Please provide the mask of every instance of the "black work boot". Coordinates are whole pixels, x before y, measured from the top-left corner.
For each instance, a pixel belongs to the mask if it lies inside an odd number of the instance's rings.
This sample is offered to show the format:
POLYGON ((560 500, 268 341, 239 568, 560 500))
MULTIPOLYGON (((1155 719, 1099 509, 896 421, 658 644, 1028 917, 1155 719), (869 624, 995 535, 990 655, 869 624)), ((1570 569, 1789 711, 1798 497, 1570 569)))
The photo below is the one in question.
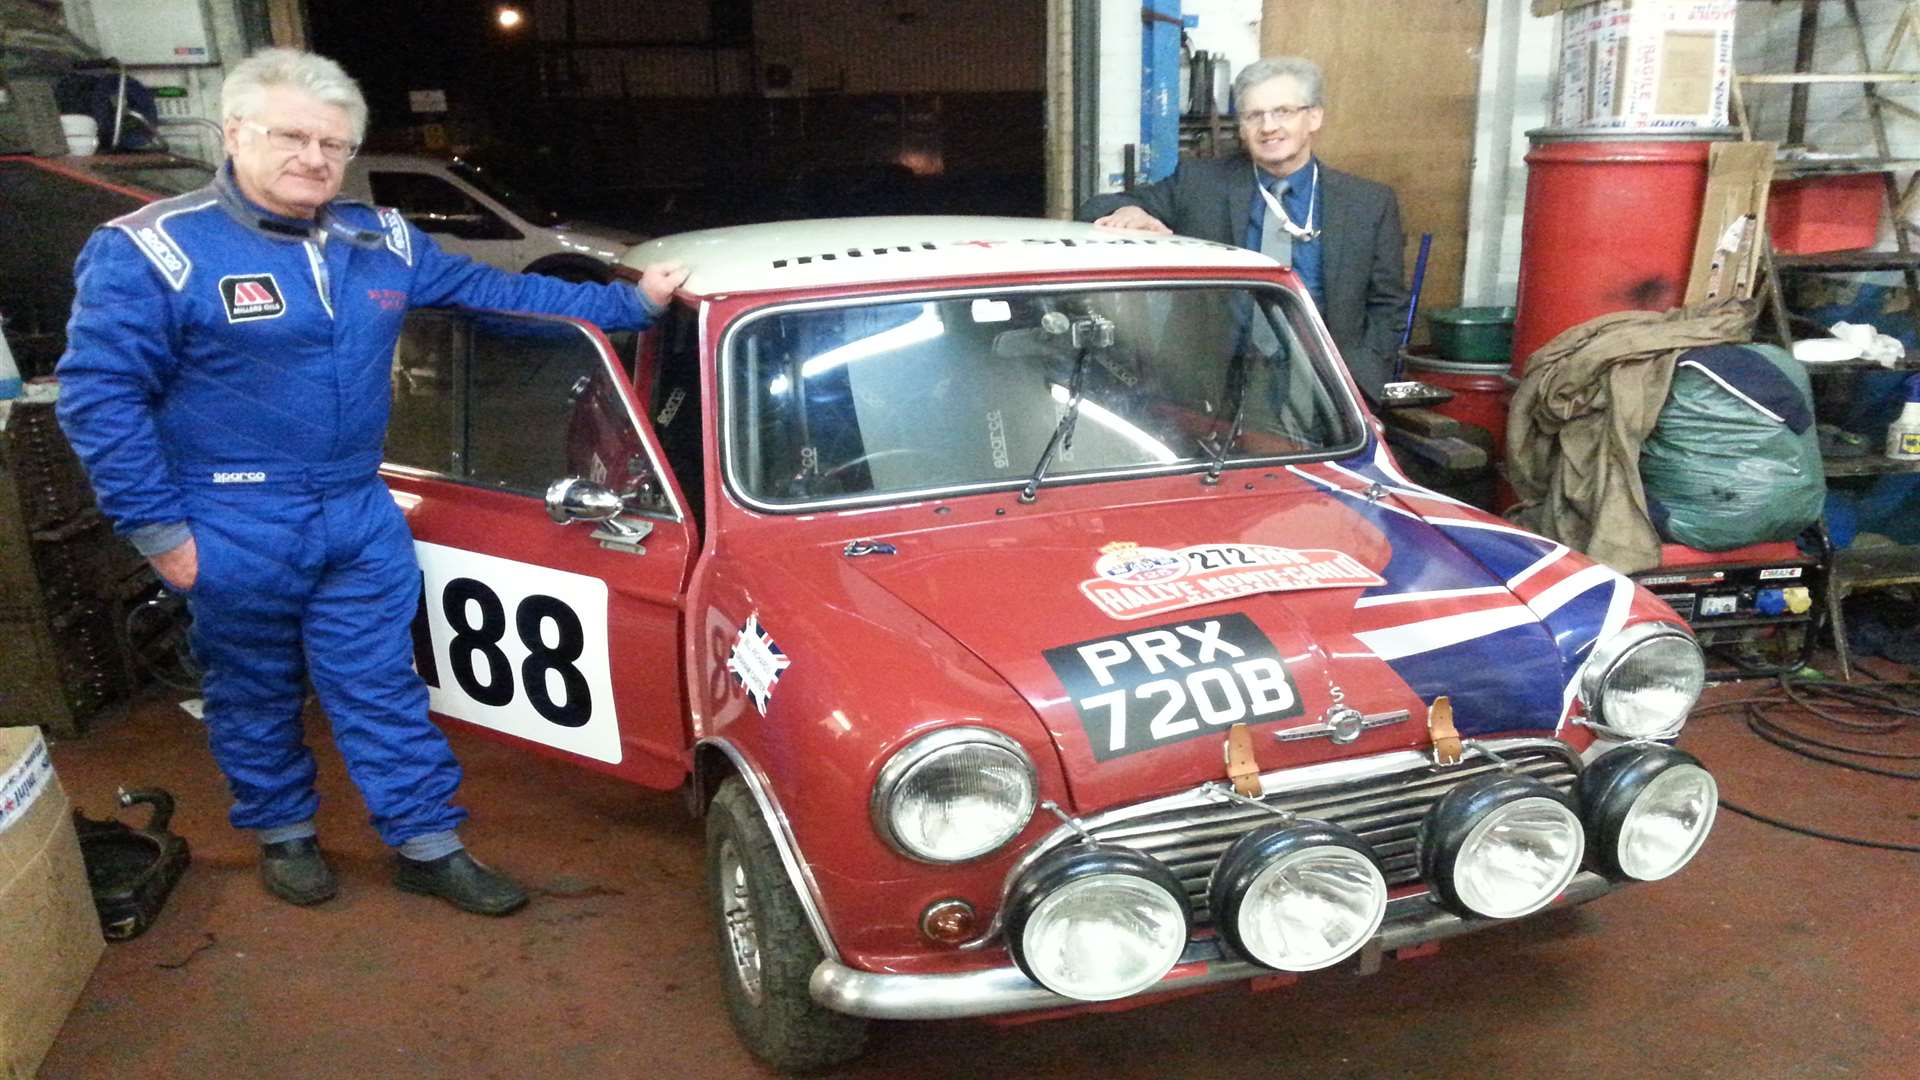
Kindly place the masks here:
POLYGON ((396 855, 395 884, 403 890, 442 898, 464 911, 491 916, 504 916, 524 906, 528 899, 526 891, 511 879, 479 862, 462 849, 436 859, 423 861, 396 855))
POLYGON ((308 836, 280 842, 263 844, 260 874, 264 885, 270 893, 292 904, 305 906, 317 904, 336 896, 337 882, 321 853, 316 837, 308 836))

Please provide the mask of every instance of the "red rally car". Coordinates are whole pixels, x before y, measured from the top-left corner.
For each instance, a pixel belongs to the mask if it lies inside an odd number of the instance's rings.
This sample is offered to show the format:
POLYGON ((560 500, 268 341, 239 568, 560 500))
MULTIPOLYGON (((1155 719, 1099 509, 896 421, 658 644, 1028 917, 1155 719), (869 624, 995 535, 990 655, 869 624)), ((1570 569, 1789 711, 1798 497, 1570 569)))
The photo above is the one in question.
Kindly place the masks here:
POLYGON ((418 313, 396 353, 387 479, 414 527, 423 575, 417 658, 438 715, 483 726, 651 788, 684 787, 705 820, 718 961, 735 1027, 751 1051, 783 1069, 818 1067, 859 1054, 870 1021, 1042 1012, 1349 964, 1673 874, 1696 853, 1715 819, 1715 780, 1672 744, 1703 684, 1701 653, 1673 611, 1621 575, 1490 515, 1411 484, 1396 466, 1297 279, 1261 255, 1215 243, 1034 219, 886 218, 776 224, 687 234, 642 245, 628 264, 680 259, 693 274, 660 322, 619 347, 577 322, 483 313, 418 313))

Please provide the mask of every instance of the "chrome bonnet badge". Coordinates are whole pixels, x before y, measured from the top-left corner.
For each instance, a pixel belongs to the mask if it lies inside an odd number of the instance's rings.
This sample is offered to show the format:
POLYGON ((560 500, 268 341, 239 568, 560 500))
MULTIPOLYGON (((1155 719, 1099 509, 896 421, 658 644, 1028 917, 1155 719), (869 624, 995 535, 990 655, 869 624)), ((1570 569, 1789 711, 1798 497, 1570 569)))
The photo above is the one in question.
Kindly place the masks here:
POLYGON ((1278 741, 1296 741, 1325 736, 1337 745, 1351 744, 1366 730, 1404 722, 1410 718, 1410 711, 1404 710, 1368 715, 1344 704, 1336 704, 1325 713, 1319 722, 1278 731, 1273 734, 1278 741))

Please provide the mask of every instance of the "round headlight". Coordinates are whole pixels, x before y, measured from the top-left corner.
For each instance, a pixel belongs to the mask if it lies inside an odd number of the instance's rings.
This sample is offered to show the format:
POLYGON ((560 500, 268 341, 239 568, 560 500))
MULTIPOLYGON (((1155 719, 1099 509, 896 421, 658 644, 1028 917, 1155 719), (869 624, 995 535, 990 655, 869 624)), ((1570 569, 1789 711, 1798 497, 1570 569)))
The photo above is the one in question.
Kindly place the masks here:
POLYGON ((1190 907, 1180 882, 1166 866, 1144 855, 1122 848, 1090 845, 1053 852, 1032 866, 1009 896, 1006 912, 1007 936, 1017 963, 1034 981, 1063 996, 1089 1001, 1111 1000, 1135 994, 1158 983, 1178 961, 1189 937, 1190 907))
POLYGON ((1659 880, 1676 872, 1698 852, 1714 822, 1717 811, 1717 782, 1691 754, 1669 747, 1620 747, 1601 756, 1581 775, 1580 800, 1591 848, 1609 875, 1645 881, 1659 880))
POLYGON ((1236 950, 1259 963, 1281 970, 1303 972, 1329 967, 1358 951, 1379 929, 1386 911, 1387 885, 1372 852, 1361 839, 1347 830, 1320 821, 1259 829, 1236 840, 1216 866, 1210 886, 1211 910, 1216 927, 1236 950))
POLYGON ((1443 904, 1459 914, 1496 918, 1515 918, 1543 908, 1565 889, 1578 871, 1585 848, 1584 830, 1569 797, 1537 779, 1497 774, 1469 782, 1450 791, 1430 809, 1421 826, 1421 876, 1443 904))
POLYGON ((895 754, 882 769, 874 789, 872 808, 875 827, 891 845, 909 857, 931 862, 961 862, 995 851, 1017 835, 1032 816, 1036 802, 1036 776, 1032 763, 1017 743, 1002 734, 982 728, 947 728, 923 737, 895 754))
POLYGON ((1695 640, 1662 624, 1652 623, 1631 627, 1596 645, 1582 675, 1581 696, 1586 706, 1590 725, 1605 733, 1631 739, 1668 737, 1679 730, 1704 687, 1705 662, 1695 640))

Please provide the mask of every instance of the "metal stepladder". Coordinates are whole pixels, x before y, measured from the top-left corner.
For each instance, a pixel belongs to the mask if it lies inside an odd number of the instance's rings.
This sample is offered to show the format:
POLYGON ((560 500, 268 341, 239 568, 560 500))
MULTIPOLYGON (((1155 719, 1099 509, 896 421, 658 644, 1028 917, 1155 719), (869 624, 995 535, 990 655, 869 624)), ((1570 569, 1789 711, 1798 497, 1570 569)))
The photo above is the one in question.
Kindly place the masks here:
POLYGON ((1764 232, 1761 238, 1761 264, 1767 289, 1761 307, 1770 313, 1773 333, 1790 350, 1793 340, 1781 280, 1782 272, 1842 272, 1901 271, 1911 310, 1920 315, 1920 253, 1916 253, 1909 233, 1917 228, 1908 221, 1920 195, 1920 171, 1902 188, 1893 173, 1920 169, 1920 156, 1896 156, 1887 133, 1886 117, 1889 112, 1920 122, 1920 109, 1886 96, 1880 88, 1896 84, 1920 84, 1920 0, 1896 0, 1900 9, 1884 50, 1876 64, 1856 0, 1839 0, 1862 68, 1851 72, 1812 72, 1820 9, 1837 6, 1820 0, 1802 0, 1794 72, 1735 76, 1732 93, 1733 116, 1745 140, 1755 138, 1747 101, 1747 88, 1768 85, 1789 85, 1792 96, 1782 152, 1774 171, 1778 178, 1876 174, 1881 176, 1895 244, 1894 251, 1848 251, 1801 255, 1778 255, 1764 232), (1869 153, 1824 153, 1805 145, 1810 90, 1816 85, 1860 84, 1873 144, 1869 153), (1903 45, 1913 45, 1914 69, 1902 70, 1893 67, 1903 45))

